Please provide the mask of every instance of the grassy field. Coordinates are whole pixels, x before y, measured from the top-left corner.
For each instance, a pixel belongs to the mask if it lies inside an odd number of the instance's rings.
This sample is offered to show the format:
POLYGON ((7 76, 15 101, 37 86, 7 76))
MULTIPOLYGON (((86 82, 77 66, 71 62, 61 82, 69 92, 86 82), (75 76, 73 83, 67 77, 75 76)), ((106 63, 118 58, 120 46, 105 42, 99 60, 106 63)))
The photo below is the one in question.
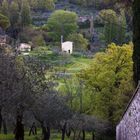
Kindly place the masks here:
MULTIPOLYGON (((5 134, 0 134, 0 140, 14 140, 14 135, 13 134, 3 135, 5 134)), ((31 136, 25 135, 25 140, 41 140, 41 137, 39 136, 31 136)))
POLYGON ((69 76, 71 77, 77 73, 81 71, 80 70, 87 68, 92 61, 92 58, 89 58, 78 52, 74 52, 72 55, 66 54, 56 53, 44 47, 37 49, 31 52, 30 55, 38 58, 42 61, 43 61, 47 64, 53 67, 46 73, 46 78, 49 78, 50 76, 55 74, 57 78, 56 79, 57 84, 58 82, 58 86, 55 88, 58 90, 62 88, 64 84, 64 80, 65 76, 69 76))
MULTIPOLYGON (((42 140, 41 137, 41 135, 39 134, 35 136, 30 135, 32 136, 28 136, 28 133, 25 133, 25 140, 42 140)), ((5 134, 0 134, 0 140, 14 140, 14 135, 13 134, 3 135, 5 134)), ((59 133, 51 133, 51 135, 50 140, 61 140, 61 134, 59 133)), ((91 137, 88 133, 86 136, 86 140, 90 140, 90 136, 91 137)), ((65 137, 65 140, 72 140, 72 138, 69 138, 65 137)))
POLYGON ((41 50, 41 48, 32 52, 31 53, 30 55, 37 57, 41 60, 45 62, 47 64, 51 65, 56 69, 59 71, 63 71, 65 70, 67 72, 74 73, 80 71, 82 69, 87 67, 92 60, 91 58, 87 58, 87 57, 79 53, 75 53, 71 55, 67 54, 63 54, 55 53, 52 51, 46 49, 45 50, 43 46, 41 50))
MULTIPOLYGON (((23 140, 42 140, 42 138, 40 134, 39 134, 35 136, 31 136, 33 135, 29 136, 28 137, 28 133, 25 133, 25 139, 23 140)), ((14 135, 13 134, 3 135, 5 134, 0 134, 0 140, 15 140, 14 137, 14 135)), ((50 140, 61 140, 61 134, 59 133, 51 133, 51 135, 50 140)), ((115 140, 115 137, 109 138, 111 137, 103 137, 98 139, 97 137, 96 140, 115 140)), ((91 133, 86 133, 86 139, 84 140, 91 140, 92 138, 91 133)), ((73 138, 74 137, 69 138, 65 137, 65 140, 72 140, 73 138)))
POLYGON ((92 61, 92 58, 89 58, 79 53, 75 53, 71 55, 67 54, 63 54, 55 53, 52 51, 45 49, 39 49, 39 51, 37 50, 30 53, 31 56, 35 56, 36 57, 42 61, 43 61, 47 64, 51 66, 52 66, 50 70, 50 72, 54 72, 55 69, 55 72, 60 73, 65 73, 63 72, 70 74, 74 74, 78 72, 83 69, 87 68, 92 61))

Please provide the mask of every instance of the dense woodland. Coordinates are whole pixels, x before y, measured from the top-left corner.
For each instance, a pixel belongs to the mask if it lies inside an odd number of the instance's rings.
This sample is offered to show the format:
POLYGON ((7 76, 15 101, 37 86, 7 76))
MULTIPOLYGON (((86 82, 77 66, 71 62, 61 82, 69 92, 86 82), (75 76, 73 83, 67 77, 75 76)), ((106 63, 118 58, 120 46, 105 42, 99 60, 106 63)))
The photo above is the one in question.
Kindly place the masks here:
POLYGON ((139 24, 140 18, 139 14, 140 4, 140 0, 134 0, 134 3, 130 0, 41 0, 0 0, 0 140, 74 140, 115 140, 115 128, 121 117, 127 105, 140 78, 140 53, 139 47, 140 41, 140 29, 139 24), (61 50, 61 40, 66 41, 73 41, 73 54, 62 53, 61 50), (31 45, 31 51, 26 55, 18 50, 20 43, 25 43, 31 45))

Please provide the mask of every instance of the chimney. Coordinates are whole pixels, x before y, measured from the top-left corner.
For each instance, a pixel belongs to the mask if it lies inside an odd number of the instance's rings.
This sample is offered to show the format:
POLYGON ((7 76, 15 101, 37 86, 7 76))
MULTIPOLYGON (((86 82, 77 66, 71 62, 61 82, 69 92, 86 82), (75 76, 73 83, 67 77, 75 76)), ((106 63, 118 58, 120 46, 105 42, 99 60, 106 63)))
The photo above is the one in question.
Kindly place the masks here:
POLYGON ((93 15, 91 13, 90 22, 90 35, 92 36, 94 32, 94 26, 93 19, 93 15))

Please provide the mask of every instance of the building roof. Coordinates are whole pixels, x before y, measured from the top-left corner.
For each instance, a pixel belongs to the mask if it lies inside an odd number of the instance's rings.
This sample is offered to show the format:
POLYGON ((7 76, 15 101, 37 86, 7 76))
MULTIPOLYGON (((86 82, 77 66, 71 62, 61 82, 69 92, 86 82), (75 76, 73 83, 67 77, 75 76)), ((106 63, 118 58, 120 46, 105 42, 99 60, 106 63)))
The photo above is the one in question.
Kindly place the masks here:
POLYGON ((128 104, 127 103, 127 107, 126 107, 124 112, 121 118, 121 119, 118 124, 119 124, 122 119, 126 113, 131 104, 136 97, 139 92, 138 92, 140 88, 140 80, 139 82, 133 94, 133 95, 130 100, 128 104))
POLYGON ((66 42, 61 43, 64 44, 69 44, 74 43, 70 41, 66 41, 66 42))
POLYGON ((18 46, 21 48, 31 48, 31 45, 26 43, 22 43, 18 46))

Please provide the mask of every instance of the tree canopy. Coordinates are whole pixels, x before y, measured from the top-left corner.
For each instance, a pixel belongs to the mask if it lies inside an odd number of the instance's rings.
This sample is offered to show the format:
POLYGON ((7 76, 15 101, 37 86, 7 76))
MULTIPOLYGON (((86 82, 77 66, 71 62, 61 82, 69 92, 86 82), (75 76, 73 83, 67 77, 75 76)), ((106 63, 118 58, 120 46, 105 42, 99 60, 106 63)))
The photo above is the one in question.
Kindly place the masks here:
POLYGON ((5 16, 0 13, 0 28, 1 26, 4 30, 5 29, 10 26, 10 23, 8 17, 5 16))
POLYGON ((47 23, 46 27, 48 31, 49 36, 53 38, 54 41, 60 41, 61 34, 62 35, 63 35, 65 40, 65 37, 66 39, 68 35, 72 33, 76 32, 77 28, 78 28, 77 23, 77 17, 76 13, 68 11, 60 10, 58 10, 53 13, 52 14, 48 20, 47 23))
POLYGON ((132 59, 132 53, 133 53, 131 44, 120 46, 114 45, 116 44, 111 44, 105 52, 97 53, 94 58, 92 64, 86 69, 82 71, 81 72, 78 76, 83 80, 86 90, 88 89, 90 94, 92 98, 91 98, 93 106, 92 110, 94 114, 98 116, 108 120, 115 123, 118 120, 122 113, 131 96, 131 92, 133 89, 133 75, 132 68, 133 64, 132 59))
POLYGON ((120 10, 120 14, 116 14, 118 13, 111 9, 104 9, 106 10, 101 10, 99 13, 99 19, 101 19, 101 20, 104 25, 104 34, 103 32, 104 38, 107 44, 113 42, 118 43, 116 44, 120 44, 124 43, 125 39, 126 29, 127 28, 126 23, 126 19, 124 10, 120 10))
POLYGON ((88 45, 88 40, 85 38, 84 38, 82 34, 78 33, 72 33, 74 34, 70 34, 67 39, 68 40, 73 42, 74 44, 74 50, 86 50, 88 45))

